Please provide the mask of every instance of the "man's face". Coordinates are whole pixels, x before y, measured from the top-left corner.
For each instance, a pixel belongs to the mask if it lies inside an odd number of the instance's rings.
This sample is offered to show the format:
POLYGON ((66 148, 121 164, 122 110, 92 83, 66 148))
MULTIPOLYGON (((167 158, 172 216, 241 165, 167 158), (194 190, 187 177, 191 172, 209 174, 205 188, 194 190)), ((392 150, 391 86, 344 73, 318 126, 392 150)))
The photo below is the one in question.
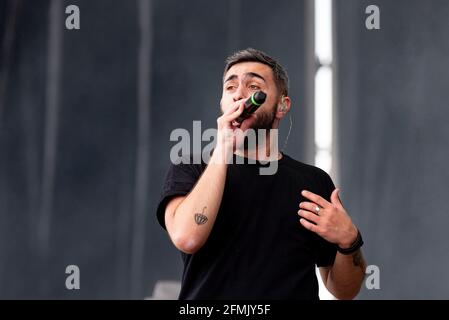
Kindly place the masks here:
POLYGON ((234 65, 228 70, 224 77, 221 105, 222 114, 229 108, 235 105, 236 101, 249 98, 255 92, 260 90, 266 93, 267 97, 265 102, 255 113, 258 119, 250 126, 255 129, 271 129, 274 120, 277 107, 278 96, 278 92, 271 68, 264 64, 257 62, 243 62, 234 65))

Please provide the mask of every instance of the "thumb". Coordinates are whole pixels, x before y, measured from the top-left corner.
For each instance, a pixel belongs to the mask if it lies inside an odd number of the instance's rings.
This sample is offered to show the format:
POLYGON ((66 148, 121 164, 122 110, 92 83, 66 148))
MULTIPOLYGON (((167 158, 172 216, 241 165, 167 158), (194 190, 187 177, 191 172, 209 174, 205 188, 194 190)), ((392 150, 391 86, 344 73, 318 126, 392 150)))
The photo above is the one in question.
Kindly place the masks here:
POLYGON ((341 189, 337 188, 332 192, 331 197, 331 202, 332 204, 342 206, 342 204, 340 200, 339 194, 341 189))

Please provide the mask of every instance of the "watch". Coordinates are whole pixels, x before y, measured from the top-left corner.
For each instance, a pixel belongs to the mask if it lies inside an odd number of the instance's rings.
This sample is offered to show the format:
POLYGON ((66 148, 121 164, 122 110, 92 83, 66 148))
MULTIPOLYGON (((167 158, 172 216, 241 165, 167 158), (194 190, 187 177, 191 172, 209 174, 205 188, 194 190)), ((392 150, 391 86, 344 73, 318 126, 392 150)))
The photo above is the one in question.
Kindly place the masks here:
POLYGON ((361 234, 359 230, 358 231, 357 236, 355 241, 353 243, 349 248, 340 248, 337 244, 337 251, 341 253, 341 254, 348 255, 352 254, 361 248, 364 243, 361 234))

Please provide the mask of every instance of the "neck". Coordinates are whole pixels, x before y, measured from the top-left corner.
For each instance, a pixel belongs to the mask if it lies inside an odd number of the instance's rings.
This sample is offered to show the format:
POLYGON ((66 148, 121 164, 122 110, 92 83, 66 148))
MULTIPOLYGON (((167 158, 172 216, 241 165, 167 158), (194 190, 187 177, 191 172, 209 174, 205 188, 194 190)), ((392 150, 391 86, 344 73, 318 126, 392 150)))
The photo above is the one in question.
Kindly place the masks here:
POLYGON ((246 150, 242 149, 236 149, 234 153, 237 155, 248 158, 255 159, 259 161, 272 161, 281 160, 282 156, 278 149, 278 138, 277 129, 271 129, 267 130, 263 141, 259 141, 254 148, 246 150))

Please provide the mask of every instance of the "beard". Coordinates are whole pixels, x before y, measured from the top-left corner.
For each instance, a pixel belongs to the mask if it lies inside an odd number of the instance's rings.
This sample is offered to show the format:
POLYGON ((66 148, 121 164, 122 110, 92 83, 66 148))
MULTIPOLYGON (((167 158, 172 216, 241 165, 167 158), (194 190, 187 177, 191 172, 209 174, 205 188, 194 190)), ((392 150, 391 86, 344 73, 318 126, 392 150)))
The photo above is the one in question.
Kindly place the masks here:
MULTIPOLYGON (((256 145, 263 144, 265 143, 265 136, 261 136, 262 140, 259 139, 258 129, 263 129, 268 130, 272 129, 272 126, 275 119, 276 109, 276 105, 273 106, 273 107, 266 111, 257 113, 257 120, 251 125, 250 129, 254 130, 256 134, 256 145)), ((243 150, 247 151, 254 148, 255 146, 249 146, 247 137, 245 137, 243 145, 243 150)))
POLYGON ((276 110, 276 106, 275 104, 272 108, 264 112, 257 113, 257 119, 251 127, 251 128, 255 130, 264 129, 268 130, 272 128, 273 123, 275 119, 276 110))

